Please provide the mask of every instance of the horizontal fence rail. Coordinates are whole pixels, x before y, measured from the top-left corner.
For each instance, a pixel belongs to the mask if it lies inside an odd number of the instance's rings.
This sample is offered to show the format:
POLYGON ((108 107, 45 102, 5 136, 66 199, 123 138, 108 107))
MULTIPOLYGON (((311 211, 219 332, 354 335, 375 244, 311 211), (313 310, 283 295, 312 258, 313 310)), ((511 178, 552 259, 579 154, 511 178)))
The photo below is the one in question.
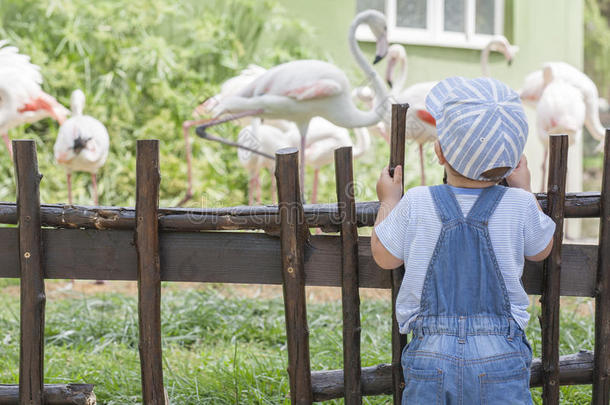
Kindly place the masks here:
MULTIPOLYGON (((279 229, 280 223, 277 205, 266 206, 240 206, 225 208, 205 208, 201 209, 185 208, 159 208, 159 229, 163 231, 177 231, 238 230, 279 229)), ((135 229, 135 209, 131 207, 95 207, 55 204, 41 204, 41 226, 61 228, 77 228, 107 230, 126 230, 135 229)), ((341 217, 336 203, 330 204, 304 204, 304 215, 308 226, 330 232, 339 232, 341 227, 341 217)), ((565 218, 600 218, 600 192, 595 192, 567 193, 565 205, 565 218)), ((373 226, 379 207, 379 202, 356 202, 356 223, 358 227, 368 227, 373 226)), ((17 204, 10 202, 0 202, 0 224, 17 224, 17 204)), ((544 210, 547 206, 547 193, 539 193, 535 195, 544 210)))
MULTIPOLYGON (((161 275, 162 281, 261 284, 282 284, 280 242, 278 238, 260 233, 228 232, 204 232, 198 233, 160 232, 160 247, 161 275)), ((137 255, 133 240, 133 231, 103 231, 72 229, 43 229, 43 264, 45 268, 45 277, 50 279, 117 280, 137 280, 137 255)), ((305 284, 311 286, 341 287, 341 241, 339 236, 312 235, 305 247, 305 284)), ((587 245, 565 244, 562 254, 561 296, 595 297, 595 285, 597 265, 597 245, 587 245)), ((358 245, 359 284, 361 288, 391 289, 391 272, 381 270, 373 260, 370 249, 370 237, 359 236, 358 245)), ((18 234, 16 229, 7 228, 0 231, 0 278, 19 278, 19 257, 15 250, 18 245, 18 234)), ((542 291, 542 263, 526 262, 522 280, 528 294, 540 295, 542 291)))
MULTIPOLYGON (((593 353, 589 351, 581 351, 581 352, 560 357, 559 362, 560 366, 559 379, 559 385, 575 385, 588 384, 592 383, 593 367, 593 353)), ((344 397, 343 370, 328 370, 326 371, 316 371, 312 373, 312 385, 314 401, 324 401, 344 397)), ((388 363, 374 366, 362 368, 362 392, 364 396, 392 395, 392 366, 388 363)), ((540 387, 543 383, 543 367, 540 359, 534 359, 531 368, 530 387, 540 387)))

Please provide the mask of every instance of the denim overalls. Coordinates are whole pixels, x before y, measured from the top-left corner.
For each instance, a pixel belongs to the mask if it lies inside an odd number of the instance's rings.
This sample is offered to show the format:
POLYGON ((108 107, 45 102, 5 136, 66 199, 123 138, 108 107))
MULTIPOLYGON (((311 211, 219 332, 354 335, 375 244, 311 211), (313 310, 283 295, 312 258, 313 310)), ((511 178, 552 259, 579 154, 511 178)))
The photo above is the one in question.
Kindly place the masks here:
POLYGON ((513 318, 506 289, 492 246, 487 226, 489 219, 507 189, 501 186, 485 187, 465 219, 451 189, 445 185, 430 187, 437 212, 442 222, 442 229, 428 268, 422 292, 418 317, 410 325, 414 337, 402 353, 402 365, 406 383, 402 404, 459 404, 532 404, 529 383, 532 352, 524 334, 513 318))

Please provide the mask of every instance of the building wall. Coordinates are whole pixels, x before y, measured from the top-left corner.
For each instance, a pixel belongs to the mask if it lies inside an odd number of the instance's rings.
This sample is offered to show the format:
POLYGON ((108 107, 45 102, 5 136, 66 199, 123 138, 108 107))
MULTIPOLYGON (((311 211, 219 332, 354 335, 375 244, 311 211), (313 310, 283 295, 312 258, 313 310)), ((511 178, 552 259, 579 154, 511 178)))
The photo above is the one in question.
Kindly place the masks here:
MULTIPOLYGON (((559 60, 567 62, 578 68, 583 67, 583 0, 506 0, 505 32, 513 44, 520 47, 512 66, 507 66, 502 55, 492 54, 490 60, 491 74, 516 89, 520 87, 526 74, 541 67, 544 62, 559 60)), ((358 69, 349 52, 347 41, 348 30, 356 9, 356 0, 281 0, 285 8, 291 13, 304 19, 315 29, 315 46, 326 52, 326 58, 343 68, 352 80, 359 80, 358 69)), ((425 46, 406 45, 408 56, 408 84, 439 79, 455 75, 474 77, 481 75, 480 60, 480 51, 472 50, 425 46)), ((530 126, 530 134, 526 150, 533 176, 533 187, 535 191, 541 187, 542 146, 536 133, 535 111, 526 107, 530 126)), ((568 188, 574 192, 582 189, 582 141, 570 149, 568 188)), ((362 43, 362 47, 372 58, 374 49, 372 44, 362 43)), ((383 65, 378 70, 383 72, 383 65)))

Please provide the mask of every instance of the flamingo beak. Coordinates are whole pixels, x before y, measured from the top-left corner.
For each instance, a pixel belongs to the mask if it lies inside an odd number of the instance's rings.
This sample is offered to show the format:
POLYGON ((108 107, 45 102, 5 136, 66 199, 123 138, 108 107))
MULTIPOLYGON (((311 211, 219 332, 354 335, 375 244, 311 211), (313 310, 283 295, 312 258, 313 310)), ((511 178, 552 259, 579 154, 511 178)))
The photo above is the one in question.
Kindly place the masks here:
POLYGON ((509 58, 507 62, 508 66, 511 66, 513 61, 512 57, 510 60, 509 58))
POLYGON ((377 39, 376 46, 376 55, 373 64, 376 64, 384 58, 387 54, 389 46, 388 44, 388 40, 386 35, 383 35, 377 39))

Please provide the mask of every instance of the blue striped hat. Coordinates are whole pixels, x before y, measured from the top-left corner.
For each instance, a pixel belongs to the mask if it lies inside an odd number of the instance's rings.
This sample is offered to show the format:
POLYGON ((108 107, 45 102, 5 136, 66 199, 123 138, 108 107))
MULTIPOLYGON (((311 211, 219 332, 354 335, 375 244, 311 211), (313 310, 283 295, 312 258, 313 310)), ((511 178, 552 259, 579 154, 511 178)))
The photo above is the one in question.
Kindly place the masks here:
POLYGON ((517 165, 523 152, 528 134, 528 123, 519 96, 516 92, 503 83, 492 78, 467 79, 462 77, 451 77, 440 82, 430 90, 426 99, 426 108, 436 120, 438 138, 445 157, 452 168, 465 177, 475 180, 497 180, 510 174, 517 165), (482 176, 487 170, 509 166, 510 170, 498 177, 482 176))

